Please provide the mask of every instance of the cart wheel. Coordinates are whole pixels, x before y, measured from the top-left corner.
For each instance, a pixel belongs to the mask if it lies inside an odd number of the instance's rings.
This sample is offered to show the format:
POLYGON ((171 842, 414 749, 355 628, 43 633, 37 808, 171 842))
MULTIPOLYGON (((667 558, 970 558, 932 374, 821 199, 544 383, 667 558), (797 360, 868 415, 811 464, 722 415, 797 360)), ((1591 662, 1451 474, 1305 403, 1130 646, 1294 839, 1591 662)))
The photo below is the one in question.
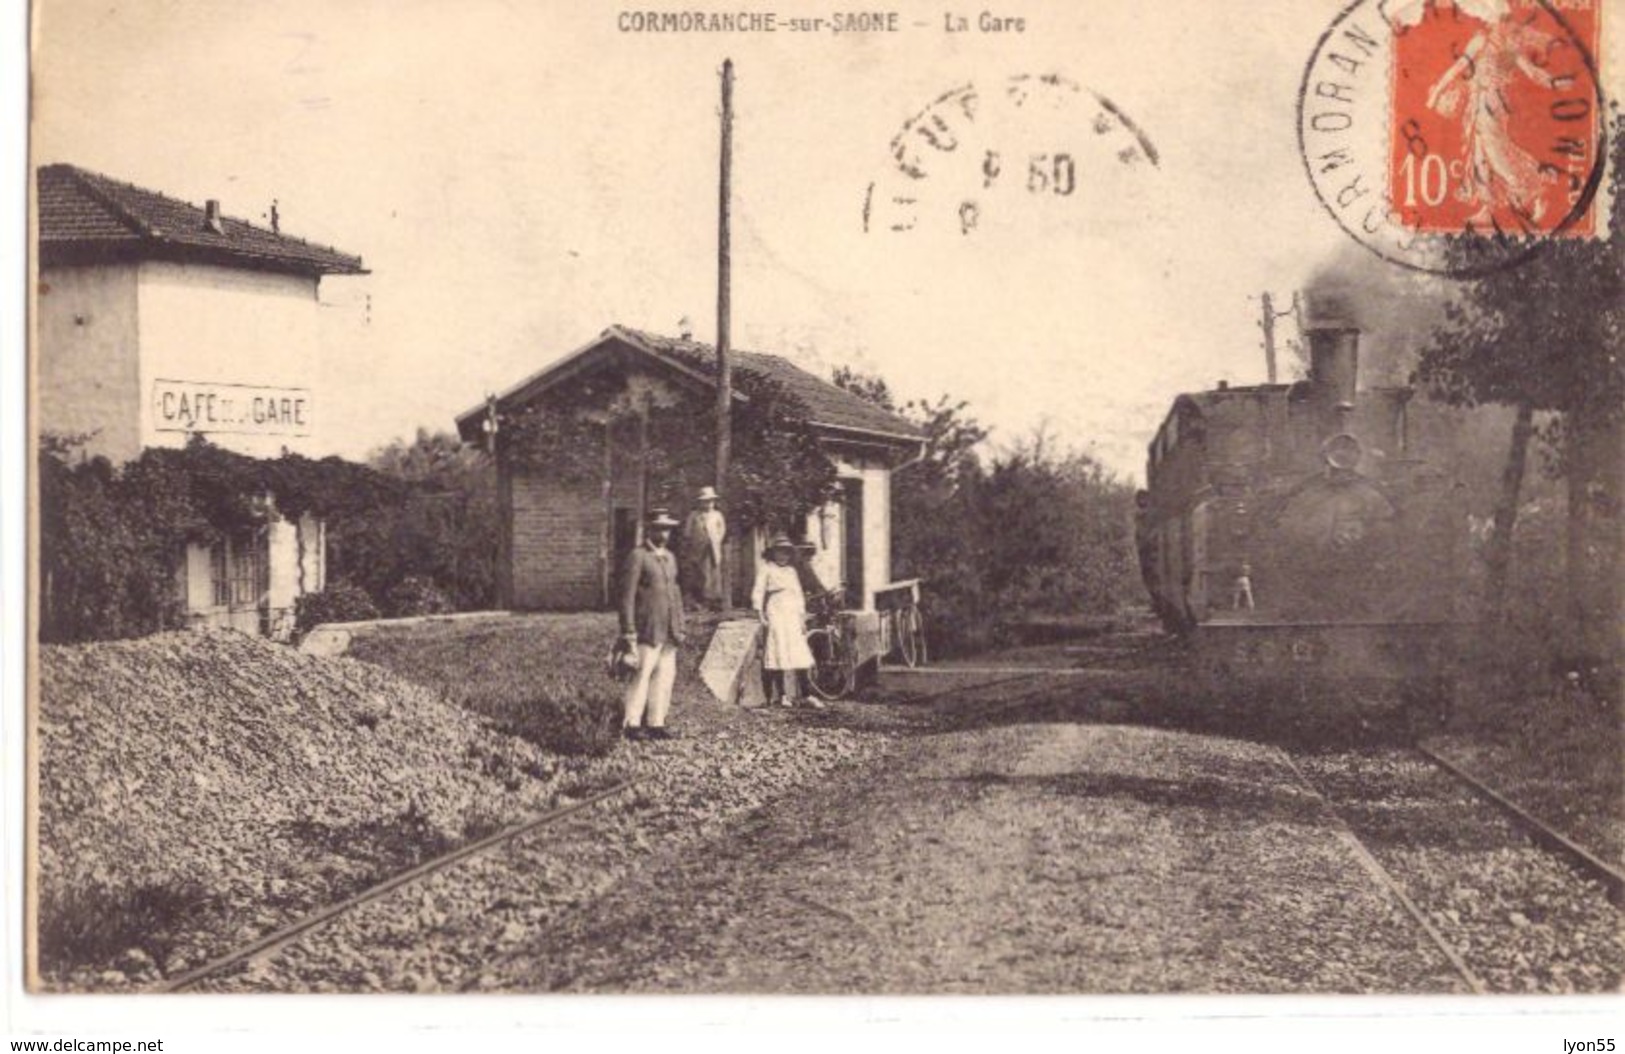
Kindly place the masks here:
POLYGON ((917 606, 911 606, 897 611, 897 634, 900 640, 900 651, 905 665, 911 668, 925 665, 927 661, 927 651, 923 617, 917 606))
POLYGON ((806 640, 814 660, 814 665, 808 672, 809 685, 815 693, 823 699, 834 700, 844 697, 853 687, 854 672, 843 641, 828 628, 816 628, 807 633, 806 640))

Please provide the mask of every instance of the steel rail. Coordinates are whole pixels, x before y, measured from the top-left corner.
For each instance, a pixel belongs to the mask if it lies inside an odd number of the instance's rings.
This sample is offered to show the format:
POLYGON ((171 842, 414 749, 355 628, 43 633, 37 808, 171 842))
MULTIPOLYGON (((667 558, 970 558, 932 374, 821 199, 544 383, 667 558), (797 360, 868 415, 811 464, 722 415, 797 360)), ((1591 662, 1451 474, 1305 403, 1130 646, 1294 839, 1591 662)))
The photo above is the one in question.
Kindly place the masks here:
POLYGON ((559 807, 477 840, 397 874, 347 899, 321 909, 223 956, 149 988, 151 992, 177 992, 257 956, 277 950, 307 933, 356 908, 470 857, 565 818, 592 805, 626 791, 640 782, 641 778, 625 780, 565 806, 559 807))
POLYGON ((1625 906, 1625 872, 1608 864, 1590 851, 1556 830, 1451 760, 1427 748, 1418 745, 1413 748, 1425 758, 1466 784, 1475 794, 1497 807, 1510 817, 1540 845, 1556 855, 1563 857, 1578 871, 1600 883, 1614 906, 1625 906))
POLYGON ((1321 804, 1323 809, 1333 822, 1335 833, 1376 884, 1402 907, 1475 994, 1487 994, 1487 986, 1431 923, 1394 877, 1366 847, 1335 805, 1300 769, 1289 753, 1282 751, 1282 756, 1297 779, 1321 804))
MULTIPOLYGON (((363 905, 475 855, 560 820, 601 801, 624 792, 642 781, 638 778, 626 780, 566 806, 562 806, 475 841, 399 873, 344 900, 328 906, 265 935, 233 951, 182 974, 148 987, 148 992, 169 993, 182 991, 248 960, 279 950, 307 933, 363 905)), ((1052 669, 1035 669, 999 679, 911 696, 900 702, 911 704, 1049 676, 1079 667, 1052 669)), ((1022 704, 1049 689, 1046 685, 986 709, 985 713, 1001 713, 1022 704)), ((1155 649, 1162 641, 1108 659, 1125 658, 1155 649)))

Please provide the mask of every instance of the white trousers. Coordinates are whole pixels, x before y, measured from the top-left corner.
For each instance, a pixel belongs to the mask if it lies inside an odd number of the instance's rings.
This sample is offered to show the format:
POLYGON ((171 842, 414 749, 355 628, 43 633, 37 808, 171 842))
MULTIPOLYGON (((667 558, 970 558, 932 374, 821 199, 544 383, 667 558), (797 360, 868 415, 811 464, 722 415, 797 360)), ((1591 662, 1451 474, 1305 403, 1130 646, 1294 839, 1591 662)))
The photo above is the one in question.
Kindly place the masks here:
POLYGON ((624 704, 624 721, 626 726, 635 727, 644 723, 646 708, 648 727, 663 727, 670 704, 675 677, 676 646, 672 644, 654 646, 639 643, 638 647, 639 667, 637 675, 628 686, 624 704))

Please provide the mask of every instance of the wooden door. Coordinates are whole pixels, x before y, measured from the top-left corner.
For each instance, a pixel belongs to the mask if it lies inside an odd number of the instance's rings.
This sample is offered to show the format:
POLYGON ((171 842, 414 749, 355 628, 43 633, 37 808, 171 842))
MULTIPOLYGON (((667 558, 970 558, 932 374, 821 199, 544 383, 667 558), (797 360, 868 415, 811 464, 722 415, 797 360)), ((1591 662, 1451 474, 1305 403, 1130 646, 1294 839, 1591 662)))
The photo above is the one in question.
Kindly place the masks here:
POLYGON ((848 606, 858 608, 864 607, 864 488, 862 479, 842 479, 841 483, 842 493, 842 519, 843 527, 842 578, 846 589, 848 606))

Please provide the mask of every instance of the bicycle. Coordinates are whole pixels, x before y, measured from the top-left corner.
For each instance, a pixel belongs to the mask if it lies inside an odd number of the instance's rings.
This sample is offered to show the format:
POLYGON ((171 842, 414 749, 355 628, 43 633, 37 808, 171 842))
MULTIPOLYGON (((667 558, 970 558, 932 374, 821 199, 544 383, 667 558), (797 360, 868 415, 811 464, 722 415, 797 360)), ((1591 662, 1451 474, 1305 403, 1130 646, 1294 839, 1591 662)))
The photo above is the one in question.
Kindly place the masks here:
POLYGON ((839 618, 839 610, 845 594, 838 588, 816 596, 809 604, 809 620, 813 627, 806 632, 806 640, 815 663, 808 671, 809 686, 814 693, 825 700, 838 700, 850 693, 856 682, 855 649, 839 618))

